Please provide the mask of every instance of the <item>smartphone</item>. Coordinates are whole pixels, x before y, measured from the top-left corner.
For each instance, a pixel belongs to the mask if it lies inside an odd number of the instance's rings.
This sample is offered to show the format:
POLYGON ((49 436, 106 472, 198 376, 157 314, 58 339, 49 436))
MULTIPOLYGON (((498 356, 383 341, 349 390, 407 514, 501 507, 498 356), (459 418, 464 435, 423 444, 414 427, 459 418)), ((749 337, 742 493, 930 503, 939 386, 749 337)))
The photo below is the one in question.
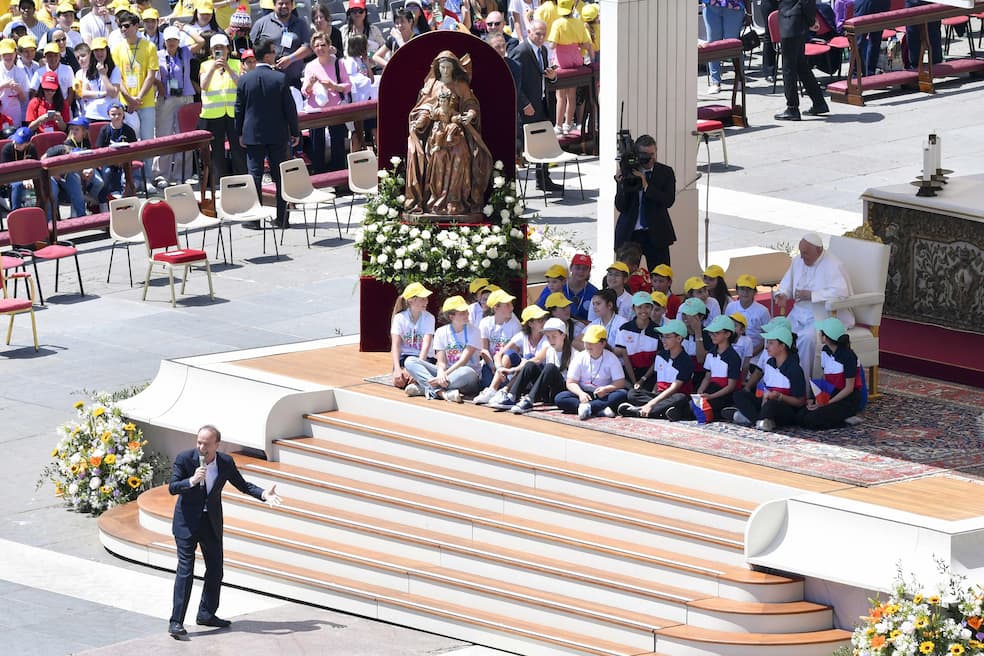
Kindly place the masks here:
POLYGON ((47 114, 49 117, 53 117, 57 115, 59 113, 55 110, 49 110, 48 109, 47 114))

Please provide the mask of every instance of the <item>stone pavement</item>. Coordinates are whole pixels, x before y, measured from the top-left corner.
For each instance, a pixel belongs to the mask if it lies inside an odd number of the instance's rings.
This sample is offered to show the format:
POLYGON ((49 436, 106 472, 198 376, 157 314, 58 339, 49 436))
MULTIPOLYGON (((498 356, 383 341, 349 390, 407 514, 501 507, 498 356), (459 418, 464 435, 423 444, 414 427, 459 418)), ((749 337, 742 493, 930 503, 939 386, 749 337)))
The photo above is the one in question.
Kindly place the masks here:
MULTIPOLYGON (((192 275, 187 296, 171 309, 166 285, 159 276, 142 303, 140 283, 130 289, 122 251, 116 254, 112 282, 105 283, 110 244, 107 239, 78 240, 86 297, 79 297, 73 267, 63 266, 59 294, 53 293, 53 264, 39 266, 49 304, 36 312, 42 348, 34 354, 26 318, 16 319, 11 347, 0 346, 0 438, 7 461, 0 490, 0 547, 0 597, 3 601, 6 654, 117 653, 121 650, 169 654, 187 648, 164 635, 171 575, 119 560, 101 549, 93 519, 63 510, 49 485, 35 491, 35 482, 55 440, 53 428, 72 416, 71 404, 86 390, 115 390, 148 382, 164 359, 355 333, 358 319, 358 260, 349 235, 339 242, 333 225, 323 223, 312 249, 306 249, 300 227, 288 231, 281 261, 260 254, 260 235, 233 227, 238 260, 214 266, 215 302, 209 302, 203 274, 192 275), (107 581, 128 580, 148 592, 137 604, 123 603, 107 581), (88 578, 85 572, 104 567, 122 577, 88 578)), ((783 107, 781 88, 773 96, 770 84, 753 79, 748 100, 751 128, 728 130, 730 166, 712 165, 699 184, 710 183, 710 251, 756 245, 795 244, 806 229, 832 234, 860 224, 859 194, 866 188, 912 179, 921 168, 921 141, 932 128, 944 137, 944 165, 963 175, 984 170, 984 134, 978 129, 984 80, 941 86, 935 96, 916 93, 880 96, 861 108, 832 104, 830 117, 778 124, 771 117, 783 107)), ((271 652, 395 655, 453 653, 462 656, 480 653, 460 642, 241 591, 226 590, 222 610, 237 619, 232 630, 193 635, 196 650, 216 654, 271 652)), ((614 173, 614 163, 592 160, 582 167, 588 200, 581 201, 571 171, 566 200, 552 200, 546 210, 535 196, 528 202, 542 223, 572 230, 593 246, 598 176, 614 173)), ((146 259, 141 247, 132 249, 135 278, 142 280, 146 259)), ((720 162, 720 145, 711 143, 712 160, 720 162)), ((346 217, 348 199, 340 199, 341 216, 346 217)), ((209 252, 214 252, 214 233, 208 234, 209 252)), ((707 160, 703 147, 697 161, 707 160)))

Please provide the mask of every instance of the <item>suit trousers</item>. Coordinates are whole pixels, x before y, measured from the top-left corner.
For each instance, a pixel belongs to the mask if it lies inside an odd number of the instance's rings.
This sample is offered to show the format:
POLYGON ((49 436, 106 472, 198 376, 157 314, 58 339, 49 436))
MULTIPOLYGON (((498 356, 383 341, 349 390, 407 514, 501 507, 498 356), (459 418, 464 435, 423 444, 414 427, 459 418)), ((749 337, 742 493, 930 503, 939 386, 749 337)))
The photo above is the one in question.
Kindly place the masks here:
POLYGON ((200 546, 205 563, 204 587, 197 616, 206 617, 214 615, 218 607, 223 576, 223 551, 221 534, 217 535, 207 516, 203 514, 198 532, 188 538, 175 537, 178 560, 173 596, 173 604, 170 622, 183 623, 190 600, 194 578, 195 552, 196 546, 200 546))
POLYGON ((640 247, 646 259, 647 269, 651 269, 661 264, 665 264, 669 266, 671 262, 669 246, 657 246, 653 243, 648 229, 634 231, 631 236, 630 241, 637 243, 640 247))
POLYGON ((280 163, 286 160, 288 144, 259 144, 246 146, 247 173, 253 177, 257 192, 262 203, 262 180, 264 169, 264 159, 269 163, 270 173, 275 185, 277 198, 276 203, 278 222, 282 223, 287 220, 286 202, 283 200, 281 190, 280 163))
POLYGON ((792 108, 799 108, 799 91, 797 82, 802 82, 808 96, 814 104, 820 104, 823 100, 822 92, 805 55, 806 36, 798 36, 789 38, 782 38, 781 42, 782 50, 782 69, 784 93, 787 107, 792 108))

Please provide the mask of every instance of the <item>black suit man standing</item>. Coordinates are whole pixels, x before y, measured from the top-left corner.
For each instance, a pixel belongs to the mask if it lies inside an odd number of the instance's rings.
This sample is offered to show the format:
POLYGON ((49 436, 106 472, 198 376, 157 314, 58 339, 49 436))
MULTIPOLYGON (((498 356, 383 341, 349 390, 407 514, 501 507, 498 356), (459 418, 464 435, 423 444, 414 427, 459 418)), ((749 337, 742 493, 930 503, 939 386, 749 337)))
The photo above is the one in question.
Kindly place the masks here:
POLYGON ((816 23, 816 0, 778 0, 779 28, 781 40, 783 85, 786 102, 786 109, 773 117, 777 120, 800 120, 798 81, 802 82, 805 90, 812 102, 812 107, 805 113, 814 116, 830 112, 821 90, 806 59, 805 46, 809 32, 816 23))
POLYGON ((175 458, 169 489, 170 494, 178 496, 173 514, 172 531, 176 542, 178 561, 174 588, 172 613, 169 623, 169 634, 176 639, 187 634, 183 624, 192 589, 196 546, 200 546, 205 563, 204 587, 196 621, 199 625, 224 628, 232 623, 216 616, 223 574, 223 515, 221 499, 222 488, 227 481, 242 492, 275 506, 282 502, 273 485, 266 491, 244 480, 231 456, 217 451, 222 434, 213 425, 207 425, 198 430, 196 448, 183 451, 175 458))
POLYGON ((641 184, 628 188, 620 174, 616 175, 617 187, 615 206, 620 213, 615 226, 615 248, 617 252, 626 242, 632 241, 639 244, 646 258, 648 268, 652 269, 661 264, 670 265, 669 247, 677 240, 668 209, 675 203, 676 183, 673 168, 656 161, 657 148, 655 140, 649 135, 642 135, 636 140, 635 145, 639 160, 639 167, 632 172, 641 184))
POLYGON ((277 196, 277 227, 286 227, 288 222, 286 206, 281 193, 280 163, 286 160, 291 149, 298 144, 300 134, 295 103, 288 83, 284 74, 273 67, 275 62, 275 45, 272 40, 262 39, 254 45, 254 53, 258 63, 255 69, 241 76, 237 86, 235 109, 236 128, 240 135, 240 142, 246 150, 247 170, 254 180, 258 194, 262 197, 262 180, 265 158, 269 163, 271 176, 275 184, 277 196))
MULTIPOLYGON (((549 66, 548 52, 544 45, 546 37, 546 23, 536 19, 532 24, 527 38, 509 52, 509 57, 520 64, 521 73, 517 96, 517 105, 522 123, 527 124, 550 120, 548 88, 556 83, 557 76, 556 68, 549 66)), ((551 181, 547 164, 538 165, 537 178, 537 189, 544 189, 548 191, 559 191, 564 187, 551 181)))

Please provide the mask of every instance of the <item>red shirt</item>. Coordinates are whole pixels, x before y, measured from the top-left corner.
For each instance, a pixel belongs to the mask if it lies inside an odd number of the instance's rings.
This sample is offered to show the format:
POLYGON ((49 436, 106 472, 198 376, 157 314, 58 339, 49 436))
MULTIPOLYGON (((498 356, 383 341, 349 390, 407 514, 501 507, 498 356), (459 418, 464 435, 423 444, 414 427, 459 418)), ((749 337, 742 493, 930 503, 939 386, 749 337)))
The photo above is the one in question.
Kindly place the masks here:
MULTIPOLYGON (((28 104, 25 116, 26 123, 32 122, 52 109, 58 109, 53 106, 48 104, 41 94, 32 99, 28 104)), ((38 132, 52 132, 59 129, 58 123, 54 120, 50 120, 45 122, 39 127, 38 132)), ((71 119, 68 103, 65 101, 60 109, 61 116, 66 123, 71 119)))

